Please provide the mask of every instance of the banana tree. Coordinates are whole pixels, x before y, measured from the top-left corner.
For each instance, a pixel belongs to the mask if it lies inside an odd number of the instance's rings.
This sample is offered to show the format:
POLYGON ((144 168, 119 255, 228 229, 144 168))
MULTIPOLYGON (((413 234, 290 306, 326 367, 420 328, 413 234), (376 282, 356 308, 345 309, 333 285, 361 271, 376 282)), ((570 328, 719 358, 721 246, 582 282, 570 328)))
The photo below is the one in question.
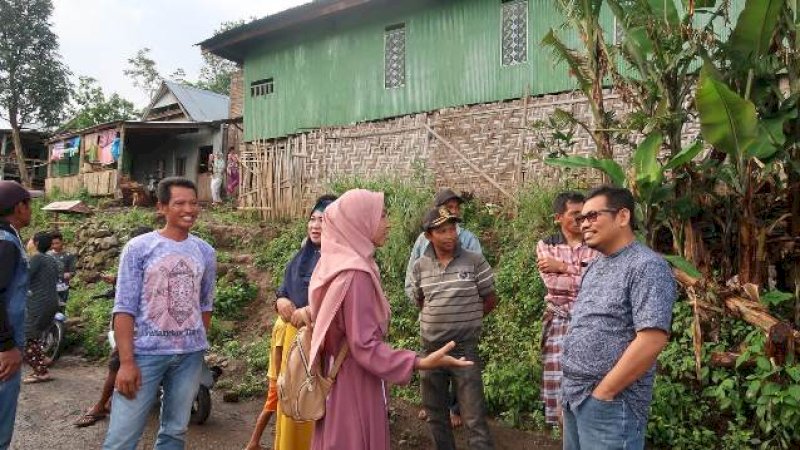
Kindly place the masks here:
POLYGON ((611 62, 609 50, 604 38, 603 30, 600 24, 600 12, 605 0, 557 0, 557 4, 566 19, 566 25, 575 30, 580 38, 584 48, 580 50, 570 48, 552 28, 542 40, 543 45, 550 47, 556 60, 567 64, 571 74, 577 80, 579 88, 588 99, 593 121, 591 126, 582 125, 588 130, 597 150, 596 154, 601 158, 611 158, 613 154, 611 135, 610 131, 613 127, 613 117, 606 108, 603 89, 611 62))
MULTIPOLYGON (((546 163, 551 165, 572 168, 590 168, 600 170, 614 185, 626 187, 632 191, 637 201, 637 213, 641 217, 647 243, 652 246, 659 223, 659 212, 663 210, 666 202, 674 198, 675 189, 674 182, 667 177, 667 173, 675 170, 689 163, 699 154, 703 147, 699 141, 683 149, 663 163, 658 158, 664 143, 664 136, 658 132, 653 132, 644 139, 634 151, 630 166, 627 171, 618 163, 612 159, 576 156, 570 156, 544 159, 546 163)), ((677 253, 681 254, 681 249, 676 247, 677 253)))
POLYGON ((748 0, 737 20, 737 25, 726 42, 719 44, 719 53, 702 55, 706 61, 698 81, 696 101, 703 137, 726 157, 718 178, 725 183, 734 199, 730 214, 735 219, 738 242, 736 259, 739 278, 742 283, 763 284, 766 278, 768 249, 767 244, 768 231, 788 217, 770 217, 771 211, 760 204, 758 193, 767 192, 776 197, 782 195, 784 179, 797 179, 791 156, 797 152, 798 91, 791 92, 798 84, 792 81, 796 74, 789 74, 789 94, 782 86, 782 73, 792 73, 792 67, 785 62, 797 60, 795 0, 748 0), (795 130, 794 136, 787 138, 786 130, 795 130))

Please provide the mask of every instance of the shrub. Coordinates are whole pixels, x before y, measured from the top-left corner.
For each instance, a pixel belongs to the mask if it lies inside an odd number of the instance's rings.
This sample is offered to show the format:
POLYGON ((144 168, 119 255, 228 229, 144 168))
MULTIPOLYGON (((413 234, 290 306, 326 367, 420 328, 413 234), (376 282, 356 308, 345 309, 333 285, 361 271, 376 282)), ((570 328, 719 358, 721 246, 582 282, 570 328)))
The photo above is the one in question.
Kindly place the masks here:
POLYGON ((214 305, 214 314, 222 319, 234 320, 242 318, 243 312, 243 307, 256 299, 259 288, 245 279, 239 278, 230 281, 226 278, 222 278, 217 281, 214 305))
POLYGON ((111 350, 106 337, 110 327, 111 313, 113 306, 113 300, 104 298, 95 299, 91 297, 104 292, 111 287, 103 282, 92 286, 80 285, 74 285, 70 293, 70 298, 67 304, 66 313, 67 317, 80 317, 83 325, 80 330, 67 330, 67 345, 79 344, 85 350, 87 357, 95 359, 106 357, 111 350))

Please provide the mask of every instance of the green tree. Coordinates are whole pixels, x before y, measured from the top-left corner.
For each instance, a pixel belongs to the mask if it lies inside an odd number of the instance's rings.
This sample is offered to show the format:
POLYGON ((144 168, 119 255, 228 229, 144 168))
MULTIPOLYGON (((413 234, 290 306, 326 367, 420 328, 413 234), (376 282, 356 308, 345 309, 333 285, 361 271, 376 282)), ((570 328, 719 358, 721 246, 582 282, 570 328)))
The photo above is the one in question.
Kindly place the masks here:
POLYGON ((128 68, 123 70, 123 74, 132 80, 135 87, 140 88, 147 96, 149 100, 153 97, 161 85, 163 78, 158 70, 157 63, 151 57, 151 49, 146 47, 139 50, 133 57, 128 59, 128 68))
MULTIPOLYGON (((556 3, 566 20, 565 26, 574 30, 578 35, 584 47, 580 49, 571 48, 551 29, 541 42, 552 49, 554 57, 560 62, 566 62, 570 71, 570 75, 576 78, 580 90, 586 95, 592 116, 592 124, 585 124, 579 121, 570 114, 562 111, 562 115, 569 116, 570 121, 580 126, 588 131, 596 147, 596 155, 604 160, 613 158, 611 134, 614 122, 612 114, 606 109, 603 89, 605 80, 610 73, 611 56, 600 23, 600 15, 604 0, 558 0, 556 3)), ((604 175, 604 182, 611 181, 604 175)))
POLYGON ((24 185, 29 186, 31 182, 25 162, 20 134, 21 128, 35 124, 56 125, 62 116, 63 106, 68 102, 70 89, 68 68, 62 63, 58 48, 58 40, 50 25, 53 6, 51 0, 0 0, 0 16, 4 20, 0 30, 0 107, 6 115, 12 129, 12 138, 18 163, 20 178, 24 185))
MULTIPOLYGON (((203 56, 204 63, 201 69, 198 82, 194 84, 196 87, 216 92, 221 94, 228 95, 230 91, 231 79, 233 74, 238 70, 238 66, 233 62, 204 51, 203 56)), ((241 20, 224 22, 214 31, 214 35, 220 34, 242 25, 256 18, 252 18, 248 20, 241 20)))
POLYGON ((139 114, 132 102, 121 97, 116 92, 107 97, 94 78, 81 76, 77 88, 72 92, 73 104, 69 110, 71 119, 60 128, 67 130, 73 130, 86 128, 98 124, 114 121, 135 119, 139 114))

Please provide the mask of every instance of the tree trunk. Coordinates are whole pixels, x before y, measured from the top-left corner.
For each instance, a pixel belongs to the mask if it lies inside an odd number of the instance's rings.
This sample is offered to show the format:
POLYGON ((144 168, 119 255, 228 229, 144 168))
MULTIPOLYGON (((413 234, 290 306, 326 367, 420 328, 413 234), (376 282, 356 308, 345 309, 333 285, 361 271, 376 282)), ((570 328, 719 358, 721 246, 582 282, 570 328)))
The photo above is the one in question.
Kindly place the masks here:
POLYGON ((16 123, 12 122, 12 138, 17 161, 19 174, 21 183, 27 188, 31 188, 32 184, 31 179, 28 173, 24 152, 22 145, 20 131, 19 127, 16 123))
POLYGON ((765 228, 759 226, 759 220, 756 216, 754 202, 754 176, 753 171, 757 170, 750 161, 742 166, 746 172, 745 191, 740 211, 738 215, 739 221, 739 281, 741 285, 749 284, 762 285, 761 255, 764 251, 765 228))
MULTIPOLYGON (((589 57, 593 68, 592 93, 590 101, 593 105, 592 112, 593 112, 595 141, 598 146, 596 155, 600 159, 613 159, 613 151, 609 131, 609 126, 605 109, 604 102, 603 81, 606 74, 605 64, 602 45, 602 36, 599 25, 595 22, 593 26, 595 30, 588 47, 590 52, 589 57)), ((611 184, 611 178, 602 171, 602 184, 611 184)))

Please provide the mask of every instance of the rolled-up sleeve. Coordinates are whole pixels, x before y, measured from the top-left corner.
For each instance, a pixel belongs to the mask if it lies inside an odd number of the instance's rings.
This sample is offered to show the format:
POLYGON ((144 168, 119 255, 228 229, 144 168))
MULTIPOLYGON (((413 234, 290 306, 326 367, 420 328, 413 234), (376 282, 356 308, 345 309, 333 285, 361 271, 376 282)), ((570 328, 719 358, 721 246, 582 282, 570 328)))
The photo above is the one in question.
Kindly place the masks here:
POLYGON ((651 260, 641 265, 637 271, 637 276, 633 277, 631 288, 631 301, 634 326, 637 332, 648 329, 659 329, 669 333, 671 329, 672 311, 674 303, 677 297, 677 289, 674 277, 666 261, 662 260, 651 260))
POLYGON ((209 312, 213 310, 215 290, 217 266, 216 257, 216 251, 212 248, 209 245, 204 251, 205 266, 201 283, 200 304, 202 312, 209 312))
POLYGON ((143 275, 144 271, 143 266, 143 262, 139 248, 129 243, 124 248, 121 257, 118 271, 113 314, 124 313, 131 315, 135 317, 138 313, 140 304, 142 286, 144 282, 143 275))
POLYGON ((478 290, 479 296, 484 298, 495 292, 494 286, 493 272, 491 267, 483 256, 481 255, 475 267, 475 278, 478 290))

